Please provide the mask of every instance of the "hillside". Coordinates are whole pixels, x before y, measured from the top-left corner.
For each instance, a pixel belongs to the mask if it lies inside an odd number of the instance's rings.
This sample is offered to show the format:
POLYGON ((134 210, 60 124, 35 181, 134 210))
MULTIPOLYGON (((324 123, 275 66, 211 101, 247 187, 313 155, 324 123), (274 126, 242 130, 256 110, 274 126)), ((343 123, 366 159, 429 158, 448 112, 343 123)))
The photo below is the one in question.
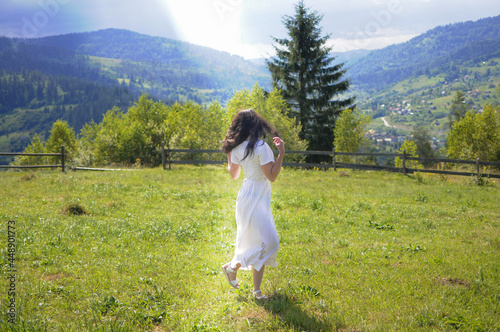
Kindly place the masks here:
MULTIPOLYGON (((467 95, 466 99, 469 106, 476 111, 481 111, 485 103, 496 105, 500 102, 499 90, 500 84, 500 58, 495 58, 474 66, 457 66, 460 75, 456 78, 449 81, 446 74, 440 74, 430 77, 426 75, 415 76, 397 83, 385 90, 361 98, 360 108, 371 114, 374 119, 369 128, 375 131, 372 136, 377 139, 391 139, 392 143, 395 137, 409 137, 413 129, 422 124, 434 138, 435 149, 443 148, 449 128, 448 115, 451 110, 451 103, 456 94, 457 89, 462 91, 467 95)), ((392 148, 398 146, 393 144, 392 148)))
MULTIPOLYGON (((218 98, 217 90, 230 93, 245 88, 251 87, 256 82, 267 87, 270 82, 267 72, 263 72, 261 67, 240 57, 212 49, 166 38, 149 36, 125 30, 113 29, 99 30, 101 31, 49 37, 33 40, 32 43, 36 45, 60 48, 91 56, 94 61, 102 65, 120 79, 128 79, 133 87, 147 90, 152 86, 158 87, 154 94, 161 99, 173 99, 169 91, 169 87, 179 85, 195 89, 209 89, 215 92, 213 96, 218 98), (109 62, 104 59, 115 59, 123 61, 109 62)), ((228 98, 220 98, 224 101, 228 98)))
POLYGON ((347 64, 352 86, 351 92, 357 96, 358 108, 372 115, 374 120, 369 127, 377 150, 396 150, 403 139, 409 137, 416 126, 423 125, 429 132, 433 138, 435 149, 443 148, 449 127, 447 117, 451 109, 450 104, 458 89, 466 93, 468 103, 473 110, 480 111, 485 103, 496 104, 500 102, 498 90, 500 83, 500 16, 475 21, 452 24, 435 28, 402 44, 392 45, 380 50, 374 50, 362 58, 348 60, 347 64))
POLYGON ((257 82, 267 88, 270 82, 267 72, 261 67, 240 57, 208 48, 170 39, 145 35, 125 30, 107 29, 94 32, 78 33, 34 39, 15 40, 4 38, 0 43, 0 69, 19 71, 22 68, 58 75, 59 74, 87 79, 86 74, 92 68, 93 80, 111 80, 115 83, 126 82, 132 91, 153 93, 157 98, 182 102, 190 92, 190 97, 201 103, 216 99, 224 102, 235 91, 251 87, 257 82))
POLYGON ((500 16, 480 19, 474 22, 470 21, 437 27, 404 43, 392 45, 380 50, 376 50, 361 58, 349 64, 349 74, 354 84, 364 88, 377 89, 382 89, 391 84, 422 74, 431 75, 442 71, 449 67, 451 62, 463 63, 468 61, 475 64, 500 56, 500 16))
POLYGON ((0 151, 22 151, 36 131, 45 139, 55 119, 67 120, 77 132, 86 123, 92 121, 101 122, 103 113, 115 106, 126 109, 144 91, 154 98, 164 100, 168 103, 193 101, 205 105, 214 100, 224 103, 237 91, 253 87, 257 81, 262 87, 270 88, 270 79, 265 67, 224 52, 169 39, 144 35, 125 30, 109 29, 94 32, 78 33, 34 39, 11 39, 0 36, 0 151))
POLYGON ((33 133, 38 133, 42 139, 47 139, 53 122, 59 119, 66 120, 77 132, 83 124, 93 121, 100 121, 105 113, 115 106, 125 109, 132 105, 134 97, 126 87, 112 86, 102 83, 79 78, 58 75, 54 76, 37 71, 28 71, 23 69, 20 73, 10 73, 0 72, 0 93, 2 97, 0 101, 0 151, 21 151, 29 142, 33 133))

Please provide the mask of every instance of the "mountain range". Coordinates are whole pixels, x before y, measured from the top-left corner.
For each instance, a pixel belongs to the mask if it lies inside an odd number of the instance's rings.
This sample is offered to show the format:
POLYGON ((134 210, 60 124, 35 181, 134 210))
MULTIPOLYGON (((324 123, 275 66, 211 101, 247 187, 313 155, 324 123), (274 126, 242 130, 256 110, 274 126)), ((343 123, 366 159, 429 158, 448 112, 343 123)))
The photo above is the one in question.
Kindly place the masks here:
MULTIPOLYGON (((225 104, 237 90, 250 88, 257 83, 266 89, 271 89, 271 78, 264 61, 260 59, 251 61, 244 58, 208 48, 166 38, 154 37, 119 29, 108 29, 92 32, 68 34, 34 39, 15 39, 0 37, 0 151, 22 151, 36 131, 45 140, 53 123, 58 118, 65 120, 77 131, 87 122, 101 120, 103 114, 114 106, 126 109, 144 92, 167 103, 193 101, 205 105, 215 100, 225 104)), ((358 97, 358 105, 363 110, 385 111, 376 105, 388 104, 400 92, 402 98, 417 89, 394 89, 400 84, 423 77, 433 84, 442 84, 446 81, 456 79, 469 69, 500 58, 500 16, 437 27, 407 42, 372 51, 360 50, 342 53, 332 53, 336 61, 345 62, 353 93, 358 97)), ((489 72, 490 76, 497 77, 497 65, 492 65, 489 72)), ((490 78, 486 79, 491 87, 496 81, 490 78)), ((427 86, 419 80, 420 88, 427 86)))
POLYGON ((500 15, 475 21, 471 21, 439 26, 404 43, 392 45, 382 49, 373 51, 353 61, 349 67, 349 73, 354 84, 367 87, 385 88, 389 85, 413 76, 434 71, 441 71, 443 66, 448 67, 450 63, 460 64, 467 61, 480 62, 500 57, 500 15))

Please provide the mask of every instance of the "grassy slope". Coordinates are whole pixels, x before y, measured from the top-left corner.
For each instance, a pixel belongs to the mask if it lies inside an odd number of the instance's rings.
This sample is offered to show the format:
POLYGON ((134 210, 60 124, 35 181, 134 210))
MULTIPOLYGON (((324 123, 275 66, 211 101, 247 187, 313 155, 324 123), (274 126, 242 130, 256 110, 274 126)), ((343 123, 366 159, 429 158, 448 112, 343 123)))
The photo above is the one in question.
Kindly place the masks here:
MULTIPOLYGON (((4 172, 0 174, 3 189, 0 204, 3 233, 7 235, 7 220, 16 221, 17 258, 17 328, 23 327, 27 330, 101 330, 208 331, 244 330, 297 331, 341 330, 346 331, 444 330, 458 328, 491 331, 500 329, 500 222, 498 184, 480 187, 467 184, 466 178, 445 181, 437 177, 424 177, 422 181, 397 174, 352 171, 348 177, 332 171, 322 172, 285 169, 273 187, 272 207, 281 241, 278 269, 268 268, 262 289, 272 298, 266 303, 257 303, 251 296, 251 273, 240 272, 241 291, 232 291, 220 271, 220 265, 231 258, 235 234, 234 203, 241 179, 233 182, 221 167, 175 167, 172 171, 150 170, 99 173, 21 172, 4 172), (86 216, 68 216, 63 210, 71 203, 77 203, 89 210, 86 216)), ((0 284, 2 313, 6 312, 7 277, 2 277, 0 284)), ((6 258, 6 236, 2 236, 1 257, 6 258)), ((7 331, 9 327, 2 316, 0 330, 7 331)))

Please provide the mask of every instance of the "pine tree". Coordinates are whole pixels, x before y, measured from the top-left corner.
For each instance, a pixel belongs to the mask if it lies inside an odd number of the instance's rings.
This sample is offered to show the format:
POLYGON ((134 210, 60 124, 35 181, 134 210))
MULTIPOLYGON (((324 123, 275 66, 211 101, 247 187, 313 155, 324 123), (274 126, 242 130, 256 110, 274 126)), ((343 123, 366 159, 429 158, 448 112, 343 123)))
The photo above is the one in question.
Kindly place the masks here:
MULTIPOLYGON (((290 106, 290 116, 296 118, 302 126, 300 137, 309 142, 309 150, 331 151, 333 139, 333 130, 336 118, 344 108, 353 108, 354 98, 338 99, 333 99, 349 89, 349 81, 342 78, 346 72, 343 63, 333 65, 335 58, 330 56, 331 48, 326 46, 331 34, 321 36, 322 31, 319 25, 323 17, 315 11, 311 12, 305 6, 303 1, 299 1, 295 6, 295 16, 284 16, 283 23, 288 31, 289 39, 283 39, 273 38, 275 44, 276 56, 266 62, 272 75, 274 87, 279 89, 290 106)), ((323 158, 307 158, 311 161, 318 161, 323 158)))

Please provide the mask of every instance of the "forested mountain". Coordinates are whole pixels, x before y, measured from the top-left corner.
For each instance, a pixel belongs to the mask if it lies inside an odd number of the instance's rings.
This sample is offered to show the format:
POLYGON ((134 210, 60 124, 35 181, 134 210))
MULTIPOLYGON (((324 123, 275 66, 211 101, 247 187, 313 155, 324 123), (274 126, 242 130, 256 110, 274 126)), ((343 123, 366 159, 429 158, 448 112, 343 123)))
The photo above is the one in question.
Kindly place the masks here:
POLYGON ((166 38, 149 36, 125 30, 107 29, 94 32, 77 33, 33 39, 15 40, 4 38, 0 41, 0 69, 18 71, 22 68, 39 71, 54 75, 58 74, 101 81, 126 82, 132 92, 148 92, 160 99, 175 101, 184 101, 189 98, 201 103, 216 99, 224 103, 235 91, 251 87, 257 82, 267 88, 271 82, 266 69, 240 57, 208 48, 166 38))
POLYGON ((354 84, 364 89, 369 88, 382 89, 389 85, 413 76, 437 74, 447 70, 452 65, 462 64, 468 60, 471 64, 489 60, 500 56, 500 16, 477 20, 437 27, 404 43, 392 45, 380 50, 375 50, 363 57, 350 62, 348 72, 354 84))
POLYGON ((77 132, 86 123, 92 121, 101 122, 103 113, 115 106, 127 109, 144 91, 156 99, 162 99, 168 103, 194 101, 202 105, 216 99, 224 104, 236 91, 253 87, 256 81, 268 90, 271 81, 265 67, 245 60, 241 57, 207 48, 169 39, 144 35, 125 30, 108 29, 94 32, 78 33, 34 39, 11 39, 0 36, 0 151, 20 151, 26 146, 35 132, 39 133, 42 139, 46 138, 53 122, 58 119, 66 120, 77 132))
POLYGON ((59 119, 65 120, 74 128, 78 130, 86 123, 93 121, 100 121, 106 112, 115 106, 125 109, 133 103, 134 98, 125 87, 104 85, 105 84, 67 76, 53 76, 36 71, 28 71, 23 69, 18 73, 12 73, 0 72, 0 141, 0 151, 6 151, 6 145, 10 151, 18 151, 23 149, 31 135, 36 132, 43 138, 47 138, 53 122, 59 119))
POLYGON ((163 37, 154 37, 120 29, 106 29, 101 31, 82 33, 75 33, 64 35, 54 36, 31 40, 33 44, 66 49, 79 53, 98 57, 127 60, 138 62, 148 62, 148 61, 179 65, 186 68, 233 69, 238 69, 248 73, 256 72, 249 62, 238 56, 233 56, 225 52, 219 51, 213 49, 163 37))
MULTIPOLYGON (((59 48, 35 45, 26 40, 12 39, 0 37, 0 70, 4 70, 8 72, 19 72, 22 70, 37 70, 44 73, 52 75, 62 75, 93 80, 105 80, 98 66, 90 62, 86 56, 70 50, 59 48)), ((112 83, 112 79, 107 82, 112 83)))

